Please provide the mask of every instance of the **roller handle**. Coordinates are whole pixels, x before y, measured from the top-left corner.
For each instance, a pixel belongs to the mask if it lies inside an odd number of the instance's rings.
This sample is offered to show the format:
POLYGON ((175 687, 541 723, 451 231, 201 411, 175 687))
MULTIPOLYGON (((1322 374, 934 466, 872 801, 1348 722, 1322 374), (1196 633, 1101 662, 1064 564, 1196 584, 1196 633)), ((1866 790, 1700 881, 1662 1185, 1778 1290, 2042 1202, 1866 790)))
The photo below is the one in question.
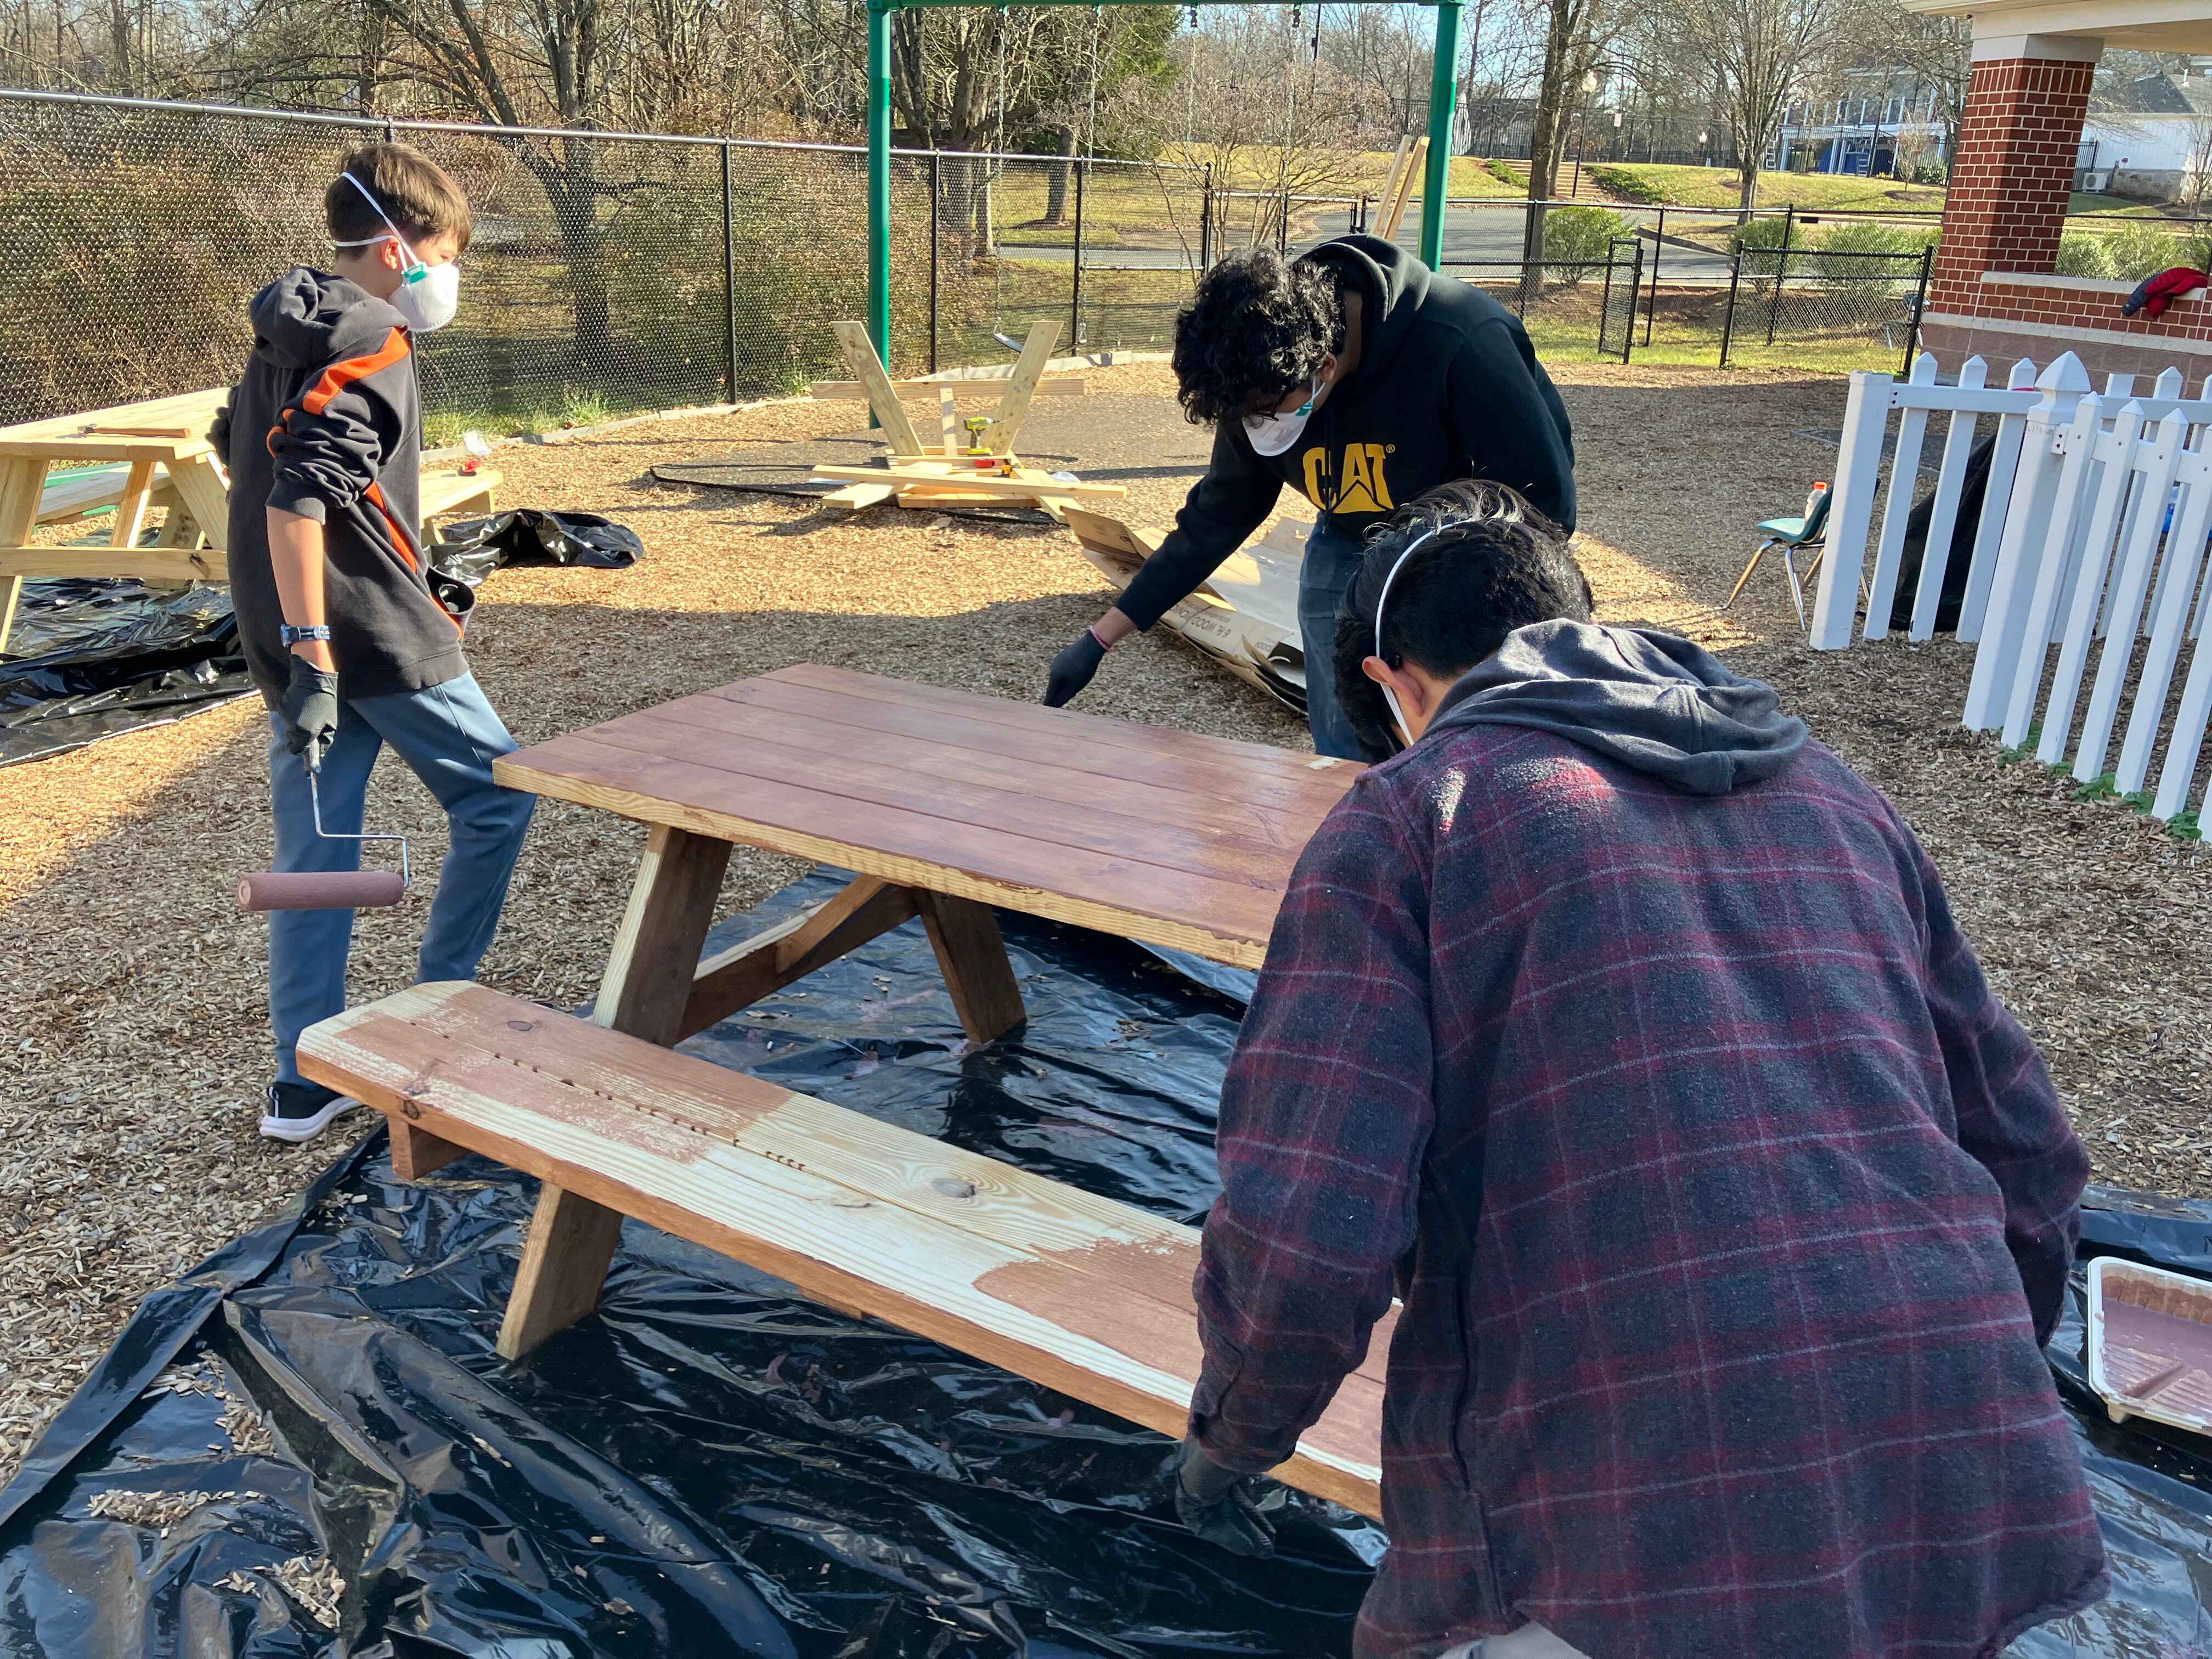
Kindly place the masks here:
POLYGON ((400 903, 407 885, 400 874, 391 871, 299 872, 258 872, 240 877, 236 895, 240 909, 252 911, 380 908, 400 903))

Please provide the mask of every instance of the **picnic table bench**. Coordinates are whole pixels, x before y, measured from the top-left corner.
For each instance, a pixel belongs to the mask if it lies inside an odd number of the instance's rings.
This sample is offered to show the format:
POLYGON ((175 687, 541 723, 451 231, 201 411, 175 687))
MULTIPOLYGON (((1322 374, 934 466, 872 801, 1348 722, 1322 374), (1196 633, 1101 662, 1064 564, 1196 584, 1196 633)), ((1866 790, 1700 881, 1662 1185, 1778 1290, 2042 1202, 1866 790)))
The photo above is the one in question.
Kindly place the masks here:
MULTIPOLYGON (((987 1042, 1025 1017, 994 906, 1257 966, 1298 852, 1359 769, 1346 763, 806 665, 680 700, 523 750, 496 763, 501 781, 647 823, 649 839, 590 1022, 469 985, 422 985, 310 1028, 299 1046, 303 1072, 385 1112, 399 1176, 416 1180, 468 1150, 535 1175, 544 1183, 498 1346, 514 1359, 594 1308, 626 1215, 782 1276, 830 1306, 882 1318, 1164 1432, 1181 1432, 1201 1359, 1191 1290, 1198 1236, 1189 1229, 667 1049, 677 1042, 910 919, 922 920, 967 1036, 987 1042), (701 961, 732 843, 797 854, 860 872, 828 902, 701 961)), ((1376 1516, 1384 1322, 1370 1357, 1279 1474, 1291 1483, 1376 1516)))
MULTIPOLYGON (((230 396, 228 388, 210 389, 0 428, 0 653, 4 651, 23 580, 35 578, 129 576, 155 583, 219 582, 227 580, 228 476, 209 433, 230 396), (32 546, 31 538, 37 526, 73 524, 111 507, 116 514, 105 547, 32 546), (143 532, 156 514, 163 520, 153 545, 143 545, 143 532)), ((501 475, 484 469, 473 474, 434 471, 422 477, 421 511, 422 524, 470 508, 490 512, 501 475)))

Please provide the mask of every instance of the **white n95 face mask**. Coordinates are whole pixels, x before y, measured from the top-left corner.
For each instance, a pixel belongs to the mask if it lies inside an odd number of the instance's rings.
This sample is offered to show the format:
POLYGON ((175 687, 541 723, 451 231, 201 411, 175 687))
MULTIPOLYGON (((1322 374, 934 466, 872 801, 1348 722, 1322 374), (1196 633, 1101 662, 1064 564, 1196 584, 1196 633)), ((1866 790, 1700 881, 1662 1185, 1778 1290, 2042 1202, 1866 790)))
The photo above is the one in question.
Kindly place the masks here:
POLYGON ((1287 413, 1277 412, 1264 416, 1243 417, 1244 428, 1255 452, 1261 456, 1271 457, 1284 453, 1296 443, 1314 412, 1322 379, 1317 374, 1310 386, 1308 397, 1297 410, 1287 413))
POLYGON ((353 174, 343 174, 389 228, 389 235, 332 243, 334 246, 365 246, 390 239, 400 248, 404 262, 402 284, 389 301, 412 333, 433 332, 448 324, 457 311, 459 276, 459 266, 450 262, 433 266, 422 262, 374 197, 353 174))

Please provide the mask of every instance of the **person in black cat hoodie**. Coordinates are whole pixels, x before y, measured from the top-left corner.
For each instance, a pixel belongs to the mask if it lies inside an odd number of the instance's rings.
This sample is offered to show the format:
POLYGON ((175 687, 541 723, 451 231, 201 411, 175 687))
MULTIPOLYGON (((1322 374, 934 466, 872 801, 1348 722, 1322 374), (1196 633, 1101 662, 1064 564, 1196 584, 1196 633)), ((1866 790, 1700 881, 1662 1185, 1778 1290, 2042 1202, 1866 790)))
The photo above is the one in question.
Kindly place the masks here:
POLYGON ((1173 363, 1187 416, 1216 428, 1212 459, 1165 540, 1108 612, 1054 659, 1044 702, 1060 707, 1090 683, 1107 650, 1133 630, 1146 629, 1197 587, 1267 519, 1285 482, 1300 489, 1321 512, 1306 544, 1298 611, 1307 647, 1307 715, 1318 753, 1370 760, 1336 703, 1329 667, 1339 604, 1359 562, 1362 534, 1406 502, 1446 482, 1473 478, 1508 485, 1561 528, 1572 531, 1576 510, 1571 425, 1562 403, 1515 315, 1479 289, 1429 268, 1384 240, 1356 234, 1325 243, 1292 262, 1266 248, 1233 255, 1209 270, 1176 325, 1173 363))
MULTIPOLYGON (((495 929, 535 798, 495 784, 491 763, 517 746, 467 668, 459 625, 428 587, 417 511, 421 413, 412 339, 451 319, 471 223, 466 199, 449 175, 408 146, 379 143, 352 155, 325 197, 332 269, 294 268, 260 291, 250 306, 255 343, 216 439, 230 471, 228 569, 242 651, 268 706, 277 871, 352 870, 362 831, 370 769, 388 743, 446 807, 452 835, 418 958, 420 980, 471 980, 495 929), (307 777, 316 772, 323 832, 319 836, 307 777)), ((357 1103, 305 1079, 296 1067, 296 1041, 309 1024, 343 1011, 351 910, 271 912, 269 992, 277 1068, 259 1124, 262 1134, 293 1143, 310 1139, 357 1103)))

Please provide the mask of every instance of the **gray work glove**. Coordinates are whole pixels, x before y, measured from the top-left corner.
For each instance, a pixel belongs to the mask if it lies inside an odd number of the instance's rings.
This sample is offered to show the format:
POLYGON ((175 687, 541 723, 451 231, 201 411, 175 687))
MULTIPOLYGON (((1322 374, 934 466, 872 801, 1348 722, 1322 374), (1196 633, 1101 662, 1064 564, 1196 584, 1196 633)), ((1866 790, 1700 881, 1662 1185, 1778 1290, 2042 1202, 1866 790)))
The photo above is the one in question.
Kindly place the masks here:
POLYGON ((301 757, 310 770, 319 770, 320 760, 334 741, 339 718, 337 676, 320 670, 295 653, 289 656, 289 678, 279 702, 278 711, 285 724, 289 751, 301 757))
POLYGON ((1212 1462, 1194 1436, 1169 1460, 1177 1517, 1198 1537, 1239 1556, 1265 1558, 1275 1553, 1275 1534, 1265 1511, 1280 1507, 1284 1495, 1279 1487, 1256 1498, 1255 1490, 1273 1486, 1258 1476, 1241 1476, 1212 1462))
POLYGON ((1048 672, 1048 685, 1042 701, 1046 707, 1058 708, 1066 704, 1092 681, 1107 650, 1088 627, 1053 659, 1048 672))

